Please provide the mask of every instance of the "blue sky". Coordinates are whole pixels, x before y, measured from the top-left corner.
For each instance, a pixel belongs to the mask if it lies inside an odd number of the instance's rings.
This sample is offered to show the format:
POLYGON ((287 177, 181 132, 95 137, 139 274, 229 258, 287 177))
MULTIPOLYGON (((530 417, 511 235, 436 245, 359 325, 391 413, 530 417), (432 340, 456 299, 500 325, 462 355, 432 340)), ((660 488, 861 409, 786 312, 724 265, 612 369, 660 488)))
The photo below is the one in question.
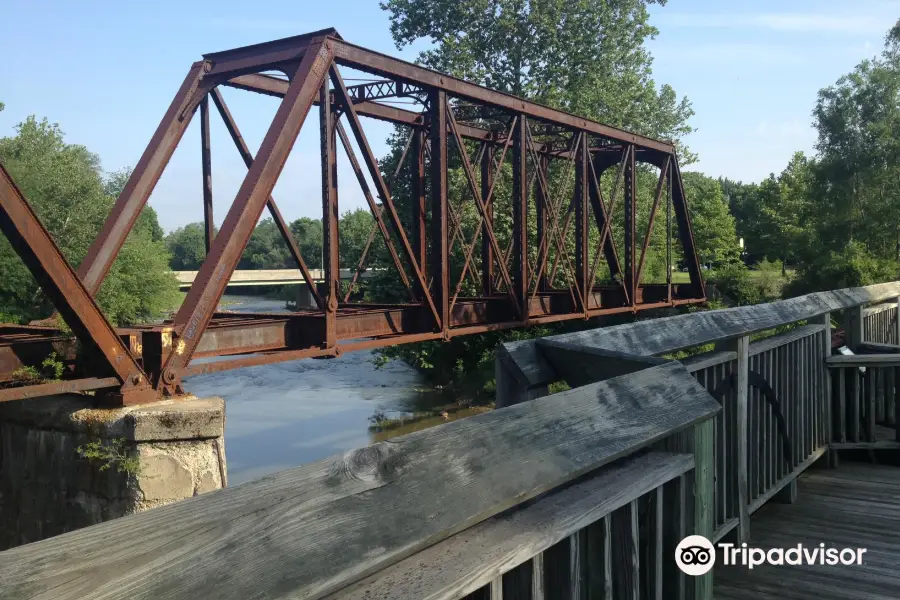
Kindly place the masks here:
MULTIPOLYGON (((373 0, 264 1, 215 0, 132 2, 93 0, 82 2, 8 1, 0 11, 0 100, 7 104, 0 116, 0 136, 14 133, 14 125, 32 113, 60 124, 69 142, 83 144, 99 155, 108 172, 135 164, 189 67, 201 54, 333 26, 349 41, 411 60, 417 49, 396 50, 390 37, 388 17, 373 0)), ((696 114, 690 123, 698 129, 686 140, 701 160, 688 169, 753 182, 781 169, 795 150, 813 151, 815 137, 810 116, 819 89, 830 84, 864 58, 880 53, 884 34, 900 15, 900 0, 808 0, 756 1, 670 0, 665 7, 652 6, 652 21, 661 32, 650 44, 656 83, 668 83, 692 101, 696 114)), ((198 126, 195 120, 151 198, 165 230, 202 219, 198 126)), ((287 219, 320 214, 317 121, 304 128, 274 194, 287 219)), ((222 220, 246 171, 214 113, 212 132, 216 221, 222 220)), ((226 97, 249 144, 255 150, 276 108, 276 100, 228 89, 226 97)), ((347 168, 342 168, 341 210, 364 205, 347 168)), ((388 127, 374 123, 366 129, 376 153, 384 151, 388 127)))

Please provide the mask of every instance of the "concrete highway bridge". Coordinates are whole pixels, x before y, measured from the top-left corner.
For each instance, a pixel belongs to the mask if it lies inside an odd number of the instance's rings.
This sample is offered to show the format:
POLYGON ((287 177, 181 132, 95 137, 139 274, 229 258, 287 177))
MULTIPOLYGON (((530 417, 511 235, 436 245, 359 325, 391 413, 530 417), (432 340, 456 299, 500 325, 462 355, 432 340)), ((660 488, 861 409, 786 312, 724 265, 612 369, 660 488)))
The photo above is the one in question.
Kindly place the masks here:
MULTIPOLYGON (((270 270, 235 270, 229 281, 228 286, 265 286, 306 284, 301 272, 296 269, 274 269, 270 270)), ((181 289, 190 288, 197 275, 198 271, 175 271, 174 273, 181 289)), ((325 274, 323 269, 311 269, 309 273, 317 284, 325 282, 325 274)), ((352 280, 355 269, 340 269, 340 279, 346 281, 352 280)), ((371 277, 371 269, 360 274, 359 279, 363 280, 371 277)))
MULTIPOLYGON (((228 283, 228 287, 272 286, 287 285, 297 286, 296 295, 296 309, 313 309, 317 306, 315 298, 302 273, 297 269, 273 269, 269 270, 235 270, 228 283)), ((180 289, 189 289, 197 276, 198 271, 174 271, 179 284, 180 289)), ((317 287, 321 287, 327 280, 323 269, 310 269, 309 274, 317 287)), ((351 281, 356 271, 355 269, 340 269, 340 281, 351 281)), ((363 281, 371 277, 374 270, 370 269, 358 274, 357 281, 363 281)))

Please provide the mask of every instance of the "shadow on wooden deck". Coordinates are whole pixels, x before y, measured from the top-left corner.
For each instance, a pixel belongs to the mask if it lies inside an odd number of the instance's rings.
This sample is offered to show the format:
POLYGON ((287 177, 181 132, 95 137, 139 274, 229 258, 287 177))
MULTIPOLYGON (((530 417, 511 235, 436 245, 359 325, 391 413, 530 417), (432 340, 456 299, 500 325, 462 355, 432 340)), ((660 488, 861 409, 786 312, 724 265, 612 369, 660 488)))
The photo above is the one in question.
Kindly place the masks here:
POLYGON ((759 566, 750 571, 745 567, 724 566, 718 555, 714 578, 714 597, 718 600, 770 599, 825 600, 895 600, 900 597, 900 467, 843 461, 837 470, 811 470, 800 477, 798 498, 794 504, 768 503, 752 516, 750 526, 751 546, 766 549, 796 547, 798 543, 808 548, 818 547, 821 542, 828 548, 867 548, 862 565, 845 565, 759 566))

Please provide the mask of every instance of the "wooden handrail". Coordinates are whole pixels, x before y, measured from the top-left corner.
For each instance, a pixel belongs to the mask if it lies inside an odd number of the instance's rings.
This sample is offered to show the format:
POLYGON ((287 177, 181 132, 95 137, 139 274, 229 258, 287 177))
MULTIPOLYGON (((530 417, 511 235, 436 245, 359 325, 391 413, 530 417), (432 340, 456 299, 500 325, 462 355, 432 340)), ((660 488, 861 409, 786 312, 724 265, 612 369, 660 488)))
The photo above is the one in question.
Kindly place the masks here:
MULTIPOLYGON (((654 356, 756 333, 839 310, 900 297, 900 281, 862 287, 814 293, 790 299, 770 303, 694 313, 546 337, 543 341, 555 341, 645 356, 654 356)), ((504 343, 497 352, 511 368, 510 373, 525 387, 530 388, 546 385, 560 378, 538 350, 534 339, 504 343)))
POLYGON ((877 367, 900 367, 900 353, 896 354, 870 354, 848 355, 839 355, 828 357, 825 362, 829 368, 877 367))
POLYGON ((709 422, 721 408, 680 363, 670 362, 631 375, 584 386, 505 410, 494 411, 414 433, 238 486, 62 535, 0 553, 0 598, 52 597, 153 599, 234 598, 321 598, 385 568, 452 535, 660 441, 709 422))

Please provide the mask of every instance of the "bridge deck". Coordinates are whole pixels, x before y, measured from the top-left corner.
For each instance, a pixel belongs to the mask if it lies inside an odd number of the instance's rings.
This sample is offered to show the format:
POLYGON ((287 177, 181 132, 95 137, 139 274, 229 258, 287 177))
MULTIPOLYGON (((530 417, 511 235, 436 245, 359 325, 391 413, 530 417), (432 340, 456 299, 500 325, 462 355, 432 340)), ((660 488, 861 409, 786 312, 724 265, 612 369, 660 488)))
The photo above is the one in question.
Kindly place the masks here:
POLYGON ((862 565, 770 566, 766 565, 749 570, 717 564, 714 579, 716 600, 782 600, 787 598, 801 600, 894 600, 900 595, 900 539, 897 534, 900 529, 900 467, 843 462, 838 470, 811 470, 799 478, 799 495, 794 505, 767 503, 751 519, 751 542, 753 546, 765 548, 795 546, 799 543, 812 548, 823 542, 829 547, 867 548, 862 565))

